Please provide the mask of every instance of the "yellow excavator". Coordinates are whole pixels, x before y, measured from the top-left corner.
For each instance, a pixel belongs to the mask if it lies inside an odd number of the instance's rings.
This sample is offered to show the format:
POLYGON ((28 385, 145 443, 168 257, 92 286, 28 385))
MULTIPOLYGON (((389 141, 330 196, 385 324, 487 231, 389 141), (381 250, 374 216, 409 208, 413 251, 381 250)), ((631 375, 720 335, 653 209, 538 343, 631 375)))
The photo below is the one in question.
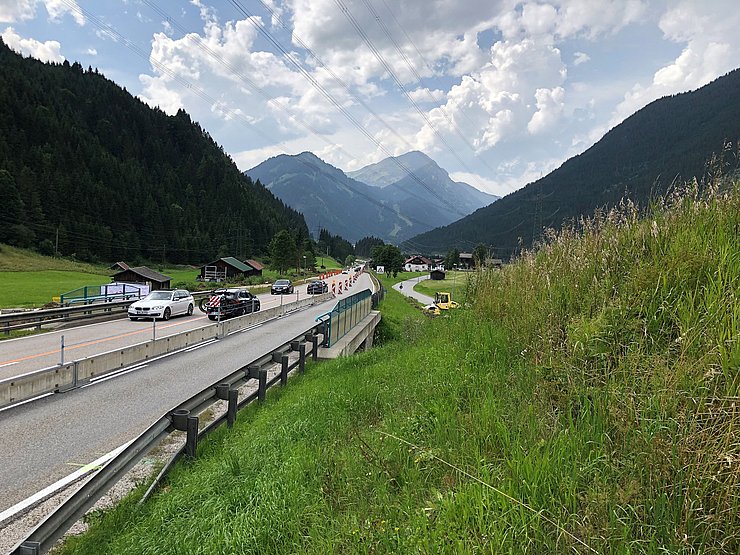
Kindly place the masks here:
POLYGON ((436 292, 434 303, 424 306, 422 310, 426 313, 435 316, 442 314, 442 310, 446 310, 459 307, 459 303, 453 301, 449 292, 436 292))
POLYGON ((447 292, 436 292, 434 304, 442 310, 454 309, 459 307, 459 303, 452 300, 451 293, 447 292))

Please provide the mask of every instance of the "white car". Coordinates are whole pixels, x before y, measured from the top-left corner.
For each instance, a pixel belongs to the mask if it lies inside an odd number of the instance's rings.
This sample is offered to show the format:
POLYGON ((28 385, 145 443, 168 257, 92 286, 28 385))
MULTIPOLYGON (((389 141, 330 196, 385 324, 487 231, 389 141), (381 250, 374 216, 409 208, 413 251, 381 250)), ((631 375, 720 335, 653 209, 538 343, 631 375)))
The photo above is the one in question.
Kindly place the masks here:
POLYGON ((171 316, 182 314, 192 315, 194 308, 194 300, 191 294, 186 290, 158 290, 150 293, 145 298, 135 302, 128 307, 128 315, 130 320, 134 321, 140 318, 160 318, 167 321, 171 316))

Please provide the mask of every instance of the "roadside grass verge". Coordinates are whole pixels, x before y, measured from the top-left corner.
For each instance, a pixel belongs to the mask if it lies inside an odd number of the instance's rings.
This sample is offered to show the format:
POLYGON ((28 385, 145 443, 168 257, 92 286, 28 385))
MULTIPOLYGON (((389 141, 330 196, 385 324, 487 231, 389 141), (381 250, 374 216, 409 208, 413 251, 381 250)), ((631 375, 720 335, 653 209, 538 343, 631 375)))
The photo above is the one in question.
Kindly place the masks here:
POLYGON ((414 285, 414 289, 419 292, 428 295, 433 298, 436 292, 441 291, 451 292, 453 300, 460 302, 465 296, 467 289, 468 279, 472 272, 448 271, 444 280, 435 280, 427 279, 419 282, 418 284, 414 285))
POLYGON ((51 302, 53 297, 85 285, 98 285, 110 282, 110 277, 103 275, 71 271, 51 270, 44 271, 28 271, 0 272, 0 308, 29 307, 38 307, 51 302))
POLYGON ((555 553, 681 553, 734 554, 740 552, 740 391, 740 242, 740 193, 737 186, 727 194, 686 192, 666 201, 645 221, 628 205, 583 224, 584 236, 567 231, 503 270, 475 274, 469 308, 452 311, 446 318, 426 319, 382 279, 388 291, 382 305, 385 336, 382 346, 355 356, 309 366, 306 375, 293 378, 289 388, 271 391, 266 404, 242 410, 234 430, 220 429, 199 446, 197 459, 177 465, 162 489, 142 507, 136 505, 140 490, 112 511, 91 516, 90 533, 68 540, 61 553, 555 553))

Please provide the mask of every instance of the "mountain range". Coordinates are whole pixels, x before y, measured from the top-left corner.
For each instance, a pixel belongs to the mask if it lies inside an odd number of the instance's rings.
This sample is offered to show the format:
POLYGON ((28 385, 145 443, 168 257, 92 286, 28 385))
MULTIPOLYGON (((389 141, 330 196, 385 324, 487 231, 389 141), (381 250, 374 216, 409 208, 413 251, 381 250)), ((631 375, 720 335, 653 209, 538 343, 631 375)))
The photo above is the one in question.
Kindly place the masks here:
POLYGON ((448 224, 499 199, 467 184, 453 181, 448 173, 422 152, 414 151, 373 164, 348 175, 309 152, 293 155, 281 155, 268 159, 245 173, 252 179, 258 181, 291 208, 303 213, 310 230, 325 229, 354 242, 363 237, 374 236, 396 243, 409 238, 415 234, 448 224))
POLYGON ((470 250, 480 242, 492 247, 496 256, 507 258, 540 239, 545 228, 556 228, 583 215, 592 216, 597 208, 611 208, 627 197, 644 209, 656 197, 664 194, 676 183, 696 178, 700 181, 709 173, 737 171, 740 151, 740 68, 694 91, 659 99, 646 106, 609 131, 603 138, 583 153, 568 160, 548 175, 453 223, 414 237, 405 247, 416 252, 420 246, 429 254, 446 252, 451 249, 470 250), (708 161, 714 157, 714 163, 708 166, 708 161))

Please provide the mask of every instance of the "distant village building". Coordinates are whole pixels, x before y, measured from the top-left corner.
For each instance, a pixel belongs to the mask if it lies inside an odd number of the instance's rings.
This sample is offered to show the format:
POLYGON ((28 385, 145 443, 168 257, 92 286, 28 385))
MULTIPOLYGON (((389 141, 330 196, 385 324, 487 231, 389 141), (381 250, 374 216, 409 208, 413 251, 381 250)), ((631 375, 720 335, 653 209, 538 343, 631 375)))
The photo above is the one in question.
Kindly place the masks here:
POLYGON ((409 272, 416 272, 429 271, 433 264, 431 260, 425 257, 421 256, 412 256, 405 261, 404 266, 405 270, 409 272))
POLYGON ((221 282, 231 278, 237 278, 263 275, 262 274, 263 265, 251 260, 243 262, 233 257, 224 257, 207 264, 200 268, 200 273, 199 280, 204 281, 214 281, 221 282))
POLYGON ((472 253, 459 253, 459 268, 467 270, 474 269, 475 266, 472 253))
POLYGON ((112 276, 113 282, 134 283, 145 284, 149 286, 150 291, 162 289, 169 289, 171 286, 171 277, 159 273, 145 266, 140 266, 126 269, 116 273, 112 276))
POLYGON ((446 275, 444 271, 439 269, 433 269, 430 273, 430 279, 433 280, 441 280, 445 279, 445 275, 446 275))

